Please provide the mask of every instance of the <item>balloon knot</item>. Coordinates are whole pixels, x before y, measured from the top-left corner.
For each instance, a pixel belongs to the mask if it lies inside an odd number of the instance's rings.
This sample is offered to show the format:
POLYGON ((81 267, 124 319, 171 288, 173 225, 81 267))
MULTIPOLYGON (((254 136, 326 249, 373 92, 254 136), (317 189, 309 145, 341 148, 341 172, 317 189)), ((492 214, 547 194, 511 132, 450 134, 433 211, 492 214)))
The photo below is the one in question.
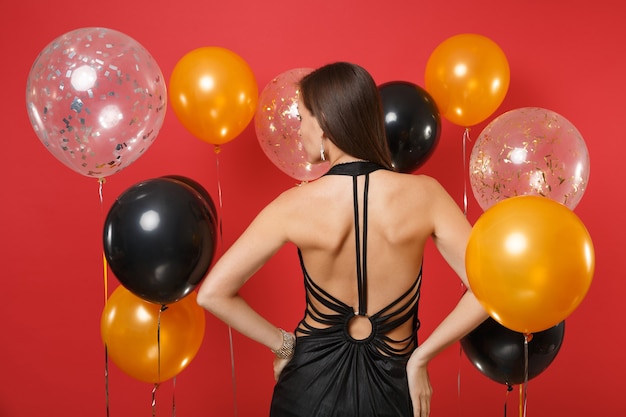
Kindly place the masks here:
POLYGON ((221 152, 221 148, 220 145, 215 145, 214 150, 215 154, 219 154, 221 152))

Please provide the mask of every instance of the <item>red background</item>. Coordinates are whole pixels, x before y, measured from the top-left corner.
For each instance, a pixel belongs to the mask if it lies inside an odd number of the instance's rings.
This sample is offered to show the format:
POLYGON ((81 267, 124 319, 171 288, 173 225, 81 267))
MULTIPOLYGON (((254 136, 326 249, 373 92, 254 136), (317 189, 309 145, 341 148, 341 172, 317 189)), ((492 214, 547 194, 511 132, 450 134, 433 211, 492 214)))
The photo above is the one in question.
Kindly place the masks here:
MULTIPOLYGON (((377 83, 404 79, 423 86, 425 64, 436 46, 451 35, 473 32, 488 36, 502 47, 511 67, 511 84, 504 102, 492 117, 471 129, 470 137, 476 138, 489 120, 505 111, 526 106, 544 107, 563 115, 575 125, 585 138, 591 159, 590 183, 576 211, 591 233, 596 251, 596 273, 589 293, 578 309, 568 318, 563 347, 550 367, 528 385, 528 417, 622 415, 626 409, 621 394, 626 366, 623 356, 624 328, 623 297, 625 286, 623 164, 618 161, 624 139, 625 14, 620 1, 573 2, 562 0, 531 0, 519 3, 494 0, 425 2, 421 0, 221 1, 112 0, 105 2, 57 2, 34 0, 5 4, 0 20, 3 156, 0 178, 2 184, 0 274, 1 278, 0 417, 106 415, 105 362, 99 320, 105 302, 102 263, 102 229, 104 216, 118 194, 139 181, 169 174, 185 175, 203 184, 217 202, 218 183, 223 191, 223 244, 228 247, 265 203, 296 183, 265 158, 251 125, 216 156, 211 145, 197 140, 184 130, 169 107, 163 128, 151 148, 126 170, 107 178, 100 204, 97 180, 82 176, 58 163, 39 141, 29 123, 24 101, 27 75, 38 53, 57 36, 81 27, 101 26, 118 30, 136 39, 152 53, 167 79, 178 60, 188 51, 203 46, 223 46, 241 55, 252 67, 261 90, 273 77, 291 68, 314 67, 336 60, 353 61, 369 69, 377 83)), ((228 328, 207 314, 206 334, 199 354, 175 380, 163 383, 156 394, 156 415, 170 415, 174 404, 178 416, 266 416, 273 384, 271 352, 234 333, 235 383, 233 387, 228 328)), ((433 416, 502 416, 507 390, 475 370, 455 344, 432 363, 433 416)), ((243 290, 253 305, 279 326, 293 328, 302 311, 301 276, 293 247, 286 247, 243 290)), ((459 297, 461 286, 431 247, 425 263, 421 316, 423 339, 459 297)), ((462 148, 463 129, 444 120, 440 143, 431 159, 418 172, 435 176, 462 206, 466 174, 462 148)), ((110 364, 108 396, 111 417, 151 415, 151 385, 134 380, 110 364)), ((469 189, 469 219, 474 222, 481 212, 469 189)), ((508 396, 509 415, 517 415, 518 387, 508 396)), ((118 283, 109 275, 109 293, 118 283)))

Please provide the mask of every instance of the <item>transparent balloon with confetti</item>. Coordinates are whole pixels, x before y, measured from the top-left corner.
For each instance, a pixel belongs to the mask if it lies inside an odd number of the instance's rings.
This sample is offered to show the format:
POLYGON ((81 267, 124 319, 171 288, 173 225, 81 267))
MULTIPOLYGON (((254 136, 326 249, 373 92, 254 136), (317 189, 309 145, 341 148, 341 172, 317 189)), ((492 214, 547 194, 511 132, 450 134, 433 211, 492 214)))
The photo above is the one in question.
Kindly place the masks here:
POLYGON ((93 27, 73 30, 55 39, 43 49, 34 62, 27 79, 26 98, 27 111, 34 130, 43 145, 63 164, 82 175, 101 179, 116 173, 128 166, 143 154, 154 141, 164 121, 167 99, 166 86, 159 65, 145 48, 126 34, 111 29, 93 27))
POLYGON ((298 133, 300 125, 298 109, 298 83, 302 77, 313 70, 306 68, 295 68, 282 73, 269 82, 260 95, 257 111, 255 115, 255 129, 258 141, 268 159, 282 171, 291 177, 304 182, 316 179, 323 175, 329 168, 329 163, 313 164, 308 162, 305 150, 298 133))
POLYGON ((589 180, 590 160, 586 144, 581 134, 571 122, 556 112, 538 107, 526 107, 512 110, 501 115, 488 124, 478 137, 471 152, 469 164, 469 177, 474 196, 482 208, 486 210, 497 202, 510 197, 525 195, 533 195, 547 197, 564 205, 571 209, 575 208, 583 196, 589 180))

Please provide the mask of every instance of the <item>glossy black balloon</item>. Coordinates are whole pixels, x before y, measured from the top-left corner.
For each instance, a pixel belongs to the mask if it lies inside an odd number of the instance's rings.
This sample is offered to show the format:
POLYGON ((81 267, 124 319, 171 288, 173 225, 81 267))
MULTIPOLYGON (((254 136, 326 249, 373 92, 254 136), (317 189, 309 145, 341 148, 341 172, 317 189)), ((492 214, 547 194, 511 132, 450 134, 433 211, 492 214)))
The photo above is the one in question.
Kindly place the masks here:
POLYGON ((179 175, 168 175, 161 178, 165 179, 177 181, 190 187, 195 192, 196 192, 206 205, 211 216, 214 224, 217 224, 218 220, 216 207, 213 200, 211 196, 205 188, 198 182, 188 177, 183 176, 179 175))
POLYGON ((165 305, 178 301, 190 293, 198 285, 210 268, 215 252, 216 232, 214 208, 190 186, 178 180, 164 178, 143 181, 129 188, 119 196, 109 211, 105 220, 103 238, 105 256, 113 272, 123 286, 142 299, 165 305))
MULTIPOLYGON (((488 319, 460 341, 464 353, 476 368, 486 376, 495 381, 509 386, 524 383, 526 379, 524 344, 524 335, 504 327, 492 318, 488 319)), ((528 343, 528 380, 532 379, 541 373, 553 362, 559 351, 563 341, 565 326, 564 321, 544 331, 534 333, 528 343)))
POLYGON ((441 118, 436 104, 428 92, 417 85, 406 81, 392 81, 379 86, 384 116, 384 124, 393 166, 396 171, 408 173, 413 172, 427 161, 434 151, 438 143, 441 133, 441 118))

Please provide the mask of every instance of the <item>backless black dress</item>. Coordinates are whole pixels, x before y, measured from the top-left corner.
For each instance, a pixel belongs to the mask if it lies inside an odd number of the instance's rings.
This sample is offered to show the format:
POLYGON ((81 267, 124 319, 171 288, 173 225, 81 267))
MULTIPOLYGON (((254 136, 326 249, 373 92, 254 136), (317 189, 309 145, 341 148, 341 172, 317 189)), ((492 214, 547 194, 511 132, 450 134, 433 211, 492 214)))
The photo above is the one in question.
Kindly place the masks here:
POLYGON ((334 165, 325 175, 347 175, 353 177, 357 272, 356 283, 358 289, 359 307, 357 311, 318 286, 307 272, 299 249, 298 253, 303 273, 306 292, 306 312, 297 329, 297 341, 294 356, 283 370, 275 387, 269 417, 412 417, 412 407, 407 384, 406 362, 417 345, 417 330, 419 326, 417 315, 421 281, 421 271, 409 289, 389 305, 372 315, 367 315, 367 199, 370 172, 385 168, 368 161, 334 165), (369 317, 372 330, 368 337, 358 340, 352 337, 348 330, 349 321, 357 316, 369 317), (404 340, 393 340, 386 335, 392 330, 410 321, 412 334, 404 340), (359 218, 357 191, 357 176, 365 175, 362 224, 359 218), (321 312, 311 303, 312 299, 330 310, 330 314, 321 312), (317 323, 318 327, 312 326, 311 322, 317 323))

